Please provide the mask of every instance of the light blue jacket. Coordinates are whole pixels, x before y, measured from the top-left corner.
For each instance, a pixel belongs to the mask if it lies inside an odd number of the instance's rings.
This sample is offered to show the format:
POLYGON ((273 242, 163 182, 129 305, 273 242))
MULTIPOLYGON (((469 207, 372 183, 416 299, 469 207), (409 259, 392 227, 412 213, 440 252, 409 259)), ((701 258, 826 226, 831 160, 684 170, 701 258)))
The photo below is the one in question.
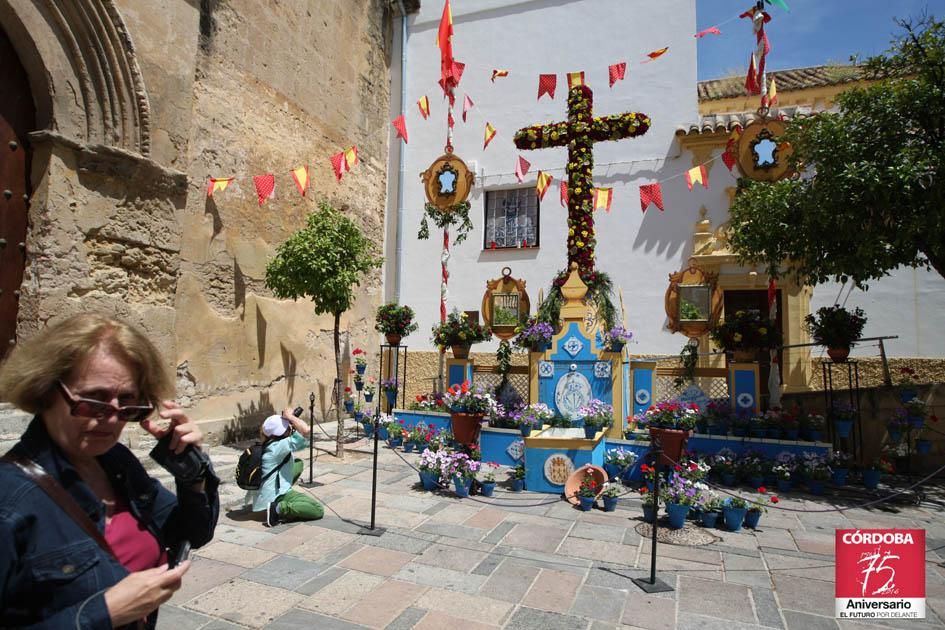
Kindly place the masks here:
POLYGON ((289 491, 293 483, 294 470, 292 453, 308 446, 308 440, 298 432, 294 432, 290 437, 274 441, 268 444, 262 457, 262 472, 265 476, 275 467, 280 465, 287 455, 291 456, 276 474, 272 475, 264 481, 259 491, 248 491, 244 504, 252 503, 253 511, 259 511, 267 509, 269 504, 289 491))

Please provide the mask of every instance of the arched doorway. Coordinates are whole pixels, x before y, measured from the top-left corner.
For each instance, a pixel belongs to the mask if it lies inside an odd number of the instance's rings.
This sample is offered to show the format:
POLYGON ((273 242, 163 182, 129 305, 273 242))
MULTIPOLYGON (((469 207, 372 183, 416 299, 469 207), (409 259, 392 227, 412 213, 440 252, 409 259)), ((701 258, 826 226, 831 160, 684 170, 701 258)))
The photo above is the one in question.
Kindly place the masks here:
POLYGON ((28 222, 30 161, 31 155, 27 134, 35 129, 35 110, 27 75, 6 33, 0 28, 0 89, 0 358, 4 357, 15 341, 20 292, 26 257, 25 247, 28 222))

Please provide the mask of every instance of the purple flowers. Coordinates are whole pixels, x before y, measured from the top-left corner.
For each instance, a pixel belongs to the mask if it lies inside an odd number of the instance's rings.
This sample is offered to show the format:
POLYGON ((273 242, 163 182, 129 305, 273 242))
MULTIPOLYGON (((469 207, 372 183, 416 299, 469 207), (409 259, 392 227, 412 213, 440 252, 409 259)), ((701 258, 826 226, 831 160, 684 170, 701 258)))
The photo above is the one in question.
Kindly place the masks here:
POLYGON ((545 343, 550 341, 554 333, 553 327, 549 323, 537 320, 533 317, 528 320, 518 333, 514 341, 515 346, 522 348, 528 348, 534 345, 545 343))

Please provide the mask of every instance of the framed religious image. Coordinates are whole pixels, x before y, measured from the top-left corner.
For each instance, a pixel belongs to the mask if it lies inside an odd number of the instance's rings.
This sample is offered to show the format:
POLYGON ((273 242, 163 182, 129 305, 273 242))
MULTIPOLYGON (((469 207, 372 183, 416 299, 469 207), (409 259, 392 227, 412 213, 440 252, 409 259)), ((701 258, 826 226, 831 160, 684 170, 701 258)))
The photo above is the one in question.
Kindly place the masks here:
POLYGON ((674 332, 681 332, 691 338, 697 338, 705 334, 720 318, 722 307, 722 293, 717 284, 717 274, 706 272, 694 266, 691 259, 689 268, 669 275, 669 284, 665 298, 665 310, 668 322, 667 327, 674 332))
POLYGON ((511 277, 511 268, 505 267, 502 271, 502 278, 487 281, 486 288, 482 301, 482 312, 485 323, 499 339, 506 340, 514 336, 516 328, 528 318, 530 307, 529 297, 525 289, 525 281, 511 277))
POLYGON ((710 310, 711 286, 704 284, 696 285, 679 285, 679 306, 678 313, 680 322, 708 322, 709 318, 710 310))

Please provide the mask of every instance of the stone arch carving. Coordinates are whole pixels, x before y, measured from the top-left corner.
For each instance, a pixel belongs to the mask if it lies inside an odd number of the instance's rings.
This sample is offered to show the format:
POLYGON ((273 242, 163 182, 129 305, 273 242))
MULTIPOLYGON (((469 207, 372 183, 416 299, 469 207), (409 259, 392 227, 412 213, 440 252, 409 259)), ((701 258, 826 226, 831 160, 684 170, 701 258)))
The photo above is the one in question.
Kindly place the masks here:
MULTIPOLYGON (((145 156, 150 155, 150 110, 149 101, 132 40, 114 0, 10 0, 8 9, 0 9, 0 23, 9 34, 31 76, 39 72, 46 76, 52 101, 44 120, 38 120, 38 125, 63 134, 81 143, 118 148, 145 156)), ((41 86, 42 81, 35 81, 34 92, 41 86)), ((43 95, 34 94, 39 102, 43 95)))

